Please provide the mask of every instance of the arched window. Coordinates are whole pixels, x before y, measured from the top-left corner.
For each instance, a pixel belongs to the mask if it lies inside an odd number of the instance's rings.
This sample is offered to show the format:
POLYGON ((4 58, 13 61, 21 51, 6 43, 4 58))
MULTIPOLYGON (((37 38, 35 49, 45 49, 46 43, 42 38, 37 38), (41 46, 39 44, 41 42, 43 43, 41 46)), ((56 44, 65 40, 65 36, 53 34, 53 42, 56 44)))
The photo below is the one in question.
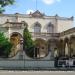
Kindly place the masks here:
POLYGON ((47 27, 47 33, 53 33, 54 31, 53 24, 49 23, 47 27))
POLYGON ((40 23, 36 22, 34 26, 34 32, 36 33, 40 33, 41 31, 41 27, 40 23))

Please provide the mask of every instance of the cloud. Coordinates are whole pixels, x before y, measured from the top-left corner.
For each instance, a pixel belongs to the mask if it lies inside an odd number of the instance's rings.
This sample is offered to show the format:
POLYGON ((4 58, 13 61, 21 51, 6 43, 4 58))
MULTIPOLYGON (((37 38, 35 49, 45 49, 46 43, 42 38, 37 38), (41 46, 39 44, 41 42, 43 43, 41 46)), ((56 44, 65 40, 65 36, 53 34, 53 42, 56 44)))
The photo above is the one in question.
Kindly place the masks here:
POLYGON ((26 14, 30 14, 30 12, 33 13, 35 11, 30 9, 26 11, 26 14))
POLYGON ((42 0, 45 4, 50 5, 55 3, 56 2, 60 2, 62 0, 42 0))

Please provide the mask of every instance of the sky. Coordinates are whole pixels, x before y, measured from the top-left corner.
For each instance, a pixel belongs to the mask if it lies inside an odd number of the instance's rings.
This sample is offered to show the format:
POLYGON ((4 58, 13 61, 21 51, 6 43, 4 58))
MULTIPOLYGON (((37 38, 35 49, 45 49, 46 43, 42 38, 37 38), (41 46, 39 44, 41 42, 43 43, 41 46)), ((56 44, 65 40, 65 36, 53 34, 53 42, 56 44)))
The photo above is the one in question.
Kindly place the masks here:
POLYGON ((49 16, 53 16, 57 14, 60 16, 65 17, 69 17, 74 16, 75 18, 75 0, 37 0, 37 8, 36 5, 36 0, 16 0, 14 4, 15 5, 10 5, 6 7, 5 8, 6 11, 3 13, 8 14, 20 13, 23 14, 29 14, 30 11, 33 12, 37 10, 38 10, 43 13, 49 16))

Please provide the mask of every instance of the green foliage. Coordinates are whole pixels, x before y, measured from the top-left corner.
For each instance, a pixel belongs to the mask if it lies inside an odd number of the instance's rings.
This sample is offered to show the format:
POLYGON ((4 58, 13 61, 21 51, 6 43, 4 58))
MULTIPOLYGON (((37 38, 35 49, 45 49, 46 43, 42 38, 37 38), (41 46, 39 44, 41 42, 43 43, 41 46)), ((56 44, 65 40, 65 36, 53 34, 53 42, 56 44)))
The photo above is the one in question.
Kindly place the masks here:
POLYGON ((5 11, 4 8, 0 7, 0 13, 3 13, 5 11))
POLYGON ((24 40, 24 48, 27 49, 33 46, 34 44, 33 40, 30 38, 32 38, 30 33, 26 27, 24 30, 24 36, 23 34, 24 40))
POLYGON ((26 52, 27 55, 31 57, 33 56, 34 46, 34 41, 30 38, 32 38, 30 32, 29 33, 27 26, 24 30, 23 36, 24 38, 24 45, 23 46, 25 47, 23 47, 26 52))
POLYGON ((0 56, 7 57, 9 56, 7 55, 9 55, 11 51, 12 45, 4 35, 1 31, 0 33, 0 56))
POLYGON ((4 11, 4 7, 8 5, 12 5, 15 1, 16 0, 0 0, 0 13, 3 13, 4 11))

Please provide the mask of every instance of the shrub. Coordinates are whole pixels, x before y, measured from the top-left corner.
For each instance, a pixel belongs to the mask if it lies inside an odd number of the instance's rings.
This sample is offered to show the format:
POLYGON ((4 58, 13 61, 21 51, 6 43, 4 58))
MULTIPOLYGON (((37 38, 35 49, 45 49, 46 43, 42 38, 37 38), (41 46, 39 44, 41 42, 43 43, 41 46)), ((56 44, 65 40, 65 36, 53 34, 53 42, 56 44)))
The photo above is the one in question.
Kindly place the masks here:
POLYGON ((0 32, 0 57, 8 57, 11 51, 12 45, 8 40, 9 39, 5 37, 4 34, 5 33, 0 32))

